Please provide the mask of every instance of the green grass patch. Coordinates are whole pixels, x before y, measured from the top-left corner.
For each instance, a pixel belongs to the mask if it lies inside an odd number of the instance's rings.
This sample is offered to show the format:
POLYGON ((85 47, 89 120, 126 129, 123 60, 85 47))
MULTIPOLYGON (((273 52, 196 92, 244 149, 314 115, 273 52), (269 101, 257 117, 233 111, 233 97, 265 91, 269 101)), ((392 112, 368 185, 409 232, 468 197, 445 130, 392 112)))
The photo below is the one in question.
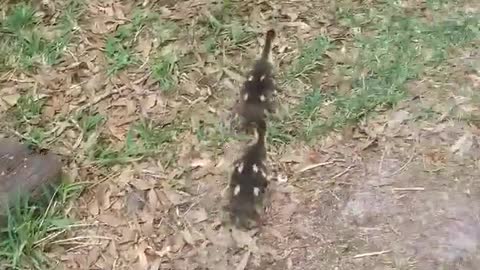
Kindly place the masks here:
POLYGON ((8 212, 6 225, 1 227, 0 232, 0 262, 5 269, 51 269, 52 266, 50 260, 44 255, 51 247, 54 242, 66 232, 70 229, 74 222, 64 216, 65 205, 73 198, 79 194, 82 186, 75 184, 62 184, 54 189, 45 189, 47 192, 38 200, 33 201, 26 197, 18 196, 13 206, 8 212))
POLYGON ((84 114, 79 117, 78 116, 78 121, 79 125, 83 132, 83 136, 85 140, 86 139, 89 138, 92 133, 98 130, 98 129, 105 121, 106 120, 104 116, 98 113, 94 113, 90 114, 84 114))
POLYGON ((139 60, 134 50, 134 46, 136 42, 136 38, 142 29, 159 20, 158 16, 145 10, 137 9, 132 12, 132 18, 130 22, 120 26, 117 29, 112 35, 108 36, 106 41, 105 52, 108 62, 108 73, 111 75, 120 71, 131 65, 139 63, 139 60))
MULTIPOLYGON (((152 73, 153 78, 158 82, 162 91, 167 91, 171 90, 174 85, 178 82, 176 74, 178 73, 179 67, 178 62, 179 60, 177 55, 173 52, 169 50, 165 50, 165 54, 156 56, 151 65, 152 73)), ((173 50, 173 48, 170 49, 173 50)))
POLYGON ((201 122, 198 127, 193 130, 193 132, 196 136, 199 142, 215 149, 219 149, 227 142, 233 137, 228 126, 224 125, 224 122, 214 123, 207 123, 201 122))
POLYGON ((433 24, 426 23, 418 18, 398 14, 374 18, 376 23, 365 28, 373 30, 376 35, 358 35, 355 39, 355 46, 360 49, 359 58, 355 66, 345 66, 343 70, 351 75, 354 80, 352 92, 347 96, 337 96, 334 127, 338 127, 349 121, 355 121, 379 107, 391 107, 405 96, 405 85, 409 80, 416 79, 428 68, 436 67, 444 62, 449 55, 450 49, 460 47, 479 37, 480 32, 477 18, 469 17, 462 14, 457 14, 433 24))
POLYGON ((327 118, 320 113, 320 109, 328 102, 332 102, 331 100, 334 96, 328 96, 323 93, 321 89, 313 89, 304 96, 300 103, 296 106, 291 115, 280 123, 273 122, 269 128, 269 138, 270 142, 278 144, 287 144, 296 139, 309 142, 317 136, 325 132, 328 124, 327 118))
POLYGON ((41 115, 43 106, 44 106, 44 101, 40 99, 36 98, 33 95, 27 94, 21 96, 17 102, 15 110, 15 115, 18 122, 28 122, 39 119, 41 115))
POLYGON ((294 77, 305 76, 316 70, 321 64, 321 60, 325 52, 332 47, 331 43, 328 38, 321 36, 316 38, 303 47, 300 54, 298 58, 294 61, 293 66, 288 72, 288 77, 294 77))
POLYGON ((124 143, 119 149, 118 147, 114 148, 109 141, 102 138, 99 138, 97 142, 92 144, 94 146, 90 150, 89 158, 99 165, 106 166, 111 166, 116 164, 120 164, 142 159, 142 158, 163 153, 164 157, 167 152, 171 151, 170 147, 174 137, 178 130, 173 127, 154 127, 151 123, 141 122, 132 126, 127 135, 124 143))
POLYGON ((203 34, 203 47, 210 53, 219 54, 223 50, 230 50, 245 49, 251 41, 253 41, 257 34, 253 30, 248 23, 241 20, 235 16, 235 8, 231 1, 224 1, 213 9, 211 14, 207 14, 200 22, 204 25, 206 30, 203 34))
POLYGON ((5 18, 0 21, 0 33, 2 33, 2 38, 0 41, 0 71, 18 67, 29 70, 40 64, 53 65, 58 63, 65 49, 68 45, 73 37, 74 33, 72 23, 82 11, 83 5, 81 1, 77 0, 72 0, 66 4, 66 12, 61 15, 57 25, 46 28, 40 27, 41 23, 39 19, 36 15, 36 10, 28 3, 20 3, 7 8, 5 18), (41 31, 49 31, 48 38, 47 34, 41 31))
MULTIPOLYGON (((433 24, 421 18, 405 14, 402 9, 392 5, 381 5, 374 9, 362 10, 343 10, 339 15, 340 21, 343 25, 351 28, 355 35, 350 45, 359 49, 359 56, 353 65, 341 64, 336 65, 347 77, 353 79, 352 90, 347 94, 334 94, 330 99, 334 107, 333 115, 328 115, 329 119, 318 115, 318 109, 322 104, 321 94, 306 97, 302 104, 294 109, 295 113, 291 117, 291 121, 301 126, 293 131, 292 137, 310 140, 326 131, 342 127, 346 124, 355 122, 376 110, 390 108, 406 96, 406 83, 411 80, 420 78, 423 72, 438 67, 451 55, 452 49, 465 47, 470 42, 480 37, 479 21, 480 17, 463 14, 450 14, 448 18, 443 17, 433 24)), ((301 68, 295 68, 293 74, 303 74, 302 70, 311 71, 317 69, 310 64, 319 60, 324 48, 329 48, 327 42, 317 41, 318 46, 306 46, 297 62, 301 68)), ((288 134, 292 133, 288 125, 279 124, 279 129, 288 134)))

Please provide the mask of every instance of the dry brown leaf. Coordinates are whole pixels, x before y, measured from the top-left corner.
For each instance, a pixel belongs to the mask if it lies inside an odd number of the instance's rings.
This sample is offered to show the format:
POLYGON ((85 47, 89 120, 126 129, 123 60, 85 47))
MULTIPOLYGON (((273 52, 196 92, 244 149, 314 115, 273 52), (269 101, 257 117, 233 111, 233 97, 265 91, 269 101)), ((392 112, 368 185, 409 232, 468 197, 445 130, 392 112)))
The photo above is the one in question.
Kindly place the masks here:
POLYGON ((475 74, 471 74, 467 76, 471 81, 473 85, 473 87, 478 89, 479 87, 480 89, 480 76, 479 76, 475 74))
POLYGON ((136 189, 144 191, 147 190, 152 189, 155 185, 155 184, 147 179, 145 179, 141 177, 135 177, 130 180, 130 184, 136 188, 136 189))
POLYGON ((91 215, 95 216, 99 214, 100 210, 98 203, 98 200, 94 199, 93 200, 92 199, 88 205, 88 210, 91 215))
POLYGON ((156 258, 151 264, 148 270, 161 270, 161 266, 162 260, 161 258, 156 258))
POLYGON ((125 198, 125 203, 127 210, 128 214, 133 214, 137 213, 143 209, 145 204, 145 200, 143 192, 140 190, 136 190, 128 193, 125 198))
POLYGON ((227 68, 224 68, 223 70, 228 77, 239 83, 243 82, 246 79, 243 76, 238 73, 234 72, 227 68))
POLYGON ((233 246, 233 240, 230 233, 225 229, 222 229, 218 231, 213 231, 210 227, 206 227, 205 230, 205 235, 206 237, 213 245, 218 246, 224 248, 228 248, 233 246))
POLYGON ((236 267, 235 270, 244 270, 246 268, 248 261, 250 257, 251 252, 249 251, 247 251, 242 257, 242 259, 236 267))
POLYGON ((20 97, 20 94, 10 94, 12 95, 8 95, 2 96, 2 100, 6 102, 7 104, 8 105, 12 107, 16 105, 20 97))
POLYGON ((297 204, 291 202, 286 205, 282 206, 282 207, 279 214, 282 220, 290 220, 291 217, 296 210, 297 208, 297 204))
POLYGON ((96 195, 95 197, 98 202, 99 207, 103 209, 105 209, 110 206, 110 197, 111 193, 110 186, 104 183, 99 185, 96 191, 96 195))
POLYGON ((459 156, 463 156, 466 153, 472 148, 473 144, 474 137, 472 136, 474 135, 469 132, 465 134, 456 141, 454 145, 451 146, 451 152, 458 154, 459 156))
POLYGON ((181 250, 185 245, 185 242, 183 236, 181 232, 177 233, 170 239, 170 242, 172 242, 171 249, 172 252, 177 252, 181 250))
POLYGON ((147 247, 145 243, 142 243, 142 244, 138 246, 137 250, 138 262, 137 266, 138 265, 136 269, 148 270, 149 265, 148 262, 147 255, 146 257, 145 251, 147 247))
POLYGON ((96 219, 108 225, 113 227, 117 227, 121 225, 124 225, 126 220, 118 218, 117 216, 110 214, 105 213, 96 217, 96 219))
POLYGON ((101 88, 106 84, 106 78, 104 74, 102 73, 97 73, 97 74, 90 78, 87 82, 83 87, 84 91, 89 95, 91 99, 93 99, 101 88))
POLYGON ((389 128, 393 129, 397 129, 405 120, 407 120, 410 114, 408 111, 403 110, 399 110, 391 114, 389 121, 388 119, 388 124, 389 128))
POLYGON ((172 204, 176 206, 184 203, 189 201, 190 198, 184 193, 182 194, 176 191, 169 188, 165 188, 164 187, 163 192, 167 198, 172 204))
POLYGON ((187 212, 186 217, 192 224, 195 224, 204 221, 208 219, 208 215, 206 210, 205 209, 200 207, 201 208, 191 209, 191 210, 187 212))
POLYGON ((145 97, 140 101, 140 105, 143 111, 147 111, 152 108, 157 104, 157 94, 151 94, 145 97))
POLYGON ((123 125, 121 126, 119 126, 115 125, 119 122, 112 120, 111 121, 107 121, 106 125, 112 136, 114 136, 117 140, 121 141, 125 141, 126 135, 128 131, 128 127, 123 125))
POLYGON ((137 47, 136 46, 137 51, 141 52, 141 54, 144 59, 148 59, 149 56, 153 46, 151 38, 147 36, 147 37, 139 39, 139 41, 137 47))
POLYGON ((143 234, 143 236, 149 237, 154 235, 156 231, 155 228, 154 221, 155 217, 154 216, 151 212, 147 211, 143 211, 140 213, 140 217, 143 222, 143 224, 141 224, 141 230, 143 234))
POLYGON ((203 167, 207 167, 212 164, 212 161, 208 158, 196 158, 198 159, 193 159, 190 165, 191 165, 192 168, 203 167))
POLYGON ((117 2, 114 2, 112 6, 114 14, 115 14, 115 18, 121 20, 127 20, 127 19, 124 13, 122 5, 117 2))
POLYGON ((188 229, 185 229, 181 232, 186 243, 188 243, 188 244, 193 246, 195 244, 195 240, 194 240, 192 235, 188 229))
POLYGON ((42 110, 42 114, 47 118, 52 118, 54 117, 56 112, 54 108, 51 106, 44 106, 42 110))
POLYGON ((256 232, 252 231, 246 231, 240 230, 234 227, 232 229, 232 237, 238 247, 245 247, 245 246, 249 247, 257 245, 255 243, 254 237, 253 239, 251 235, 251 234, 256 232))
POLYGON ((161 205, 157 194, 155 190, 156 189, 149 189, 147 193, 147 198, 148 206, 154 211, 159 209, 161 205))

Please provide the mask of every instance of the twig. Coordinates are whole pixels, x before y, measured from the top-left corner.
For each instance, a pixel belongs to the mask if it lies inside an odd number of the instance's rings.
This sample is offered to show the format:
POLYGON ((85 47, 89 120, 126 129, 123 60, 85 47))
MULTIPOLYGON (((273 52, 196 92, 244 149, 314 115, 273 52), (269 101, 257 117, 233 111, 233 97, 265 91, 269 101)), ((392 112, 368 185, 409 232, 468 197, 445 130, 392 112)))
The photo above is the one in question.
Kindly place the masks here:
POLYGON ((298 175, 298 173, 302 173, 306 171, 311 170, 318 167, 332 164, 335 162, 333 161, 329 161, 327 162, 323 162, 309 165, 301 169, 296 172, 298 175))
POLYGON ((423 187, 408 187, 406 188, 392 188, 392 191, 419 191, 423 191, 426 189, 423 187))
POLYGON ((380 162, 378 169, 378 173, 380 176, 383 169, 383 164, 386 152, 385 148, 382 152, 382 154, 380 162))
POLYGON ((399 173, 407 167, 411 162, 415 156, 415 151, 412 152, 414 152, 410 157, 406 163, 400 168, 394 172, 389 175, 385 176, 388 178, 394 176, 399 173))
POLYGON ((99 240, 107 240, 111 241, 114 240, 110 237, 98 236, 90 235, 92 236, 81 236, 65 239, 63 239, 51 242, 51 244, 55 244, 66 243, 74 242, 78 240, 96 239, 99 240))
POLYGON ((96 97, 93 101, 83 105, 77 108, 75 112, 80 113, 89 108, 95 105, 104 99, 112 95, 119 93, 128 87, 124 85, 124 86, 121 87, 114 90, 108 91, 96 97))
POLYGON ((354 167, 355 167, 355 165, 351 165, 348 167, 343 171, 333 176, 330 180, 333 180, 345 174, 349 171, 354 167))
POLYGON ((384 250, 382 251, 374 252, 359 254, 355 255, 353 258, 357 259, 358 258, 368 257, 372 256, 376 256, 391 252, 391 250, 384 250))

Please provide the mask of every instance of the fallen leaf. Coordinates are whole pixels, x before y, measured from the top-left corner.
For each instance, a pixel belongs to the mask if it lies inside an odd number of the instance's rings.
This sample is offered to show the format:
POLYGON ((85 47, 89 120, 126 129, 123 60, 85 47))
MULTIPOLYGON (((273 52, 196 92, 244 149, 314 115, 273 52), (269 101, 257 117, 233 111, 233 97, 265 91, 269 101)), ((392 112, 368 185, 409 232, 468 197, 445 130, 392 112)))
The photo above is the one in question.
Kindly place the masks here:
POLYGON ((184 247, 185 243, 183 236, 181 233, 176 233, 170 241, 173 242, 171 246, 172 247, 171 251, 173 252, 177 252, 181 250, 184 247))
POLYGON ((209 166, 212 162, 210 159, 206 158, 196 158, 198 159, 193 159, 191 163, 191 167, 194 168, 201 167, 205 167, 209 166))
POLYGON ((144 193, 140 190, 136 190, 130 192, 126 195, 125 202, 127 210, 128 213, 132 215, 133 214, 137 213, 144 208, 145 204, 145 202, 144 193))
POLYGON ((288 180, 288 176, 286 174, 282 173, 280 173, 279 175, 278 173, 277 180, 280 183, 286 183, 288 180))
POLYGON ((240 82, 242 82, 246 79, 243 76, 238 73, 237 73, 226 68, 223 69, 223 70, 227 76, 235 81, 240 82))
POLYGON ((115 227, 122 225, 126 222, 125 221, 111 214, 102 214, 98 216, 97 215, 96 219, 110 226, 115 227))
POLYGON ((155 190, 156 189, 149 189, 151 190, 147 191, 147 199, 149 207, 154 211, 158 209, 161 205, 157 194, 155 190))
POLYGON ((188 196, 181 194, 178 192, 169 188, 164 188, 163 192, 167 198, 172 204, 176 206, 184 203, 188 201, 189 200, 188 196))
POLYGON ((212 230, 209 226, 205 227, 205 235, 208 240, 209 241, 214 245, 219 247, 228 248, 233 246, 233 240, 230 233, 229 233, 227 229, 224 228, 217 231, 212 230))
POLYGON ((235 269, 236 270, 244 270, 246 268, 251 252, 249 251, 247 251, 243 256, 241 261, 239 263, 235 269))
POLYGON ((98 92, 106 83, 106 79, 103 73, 97 73, 97 74, 90 78, 84 86, 84 89, 91 98, 94 98, 98 92))
POLYGON ((142 110, 146 111, 152 108, 156 105, 157 101, 157 95, 155 94, 151 94, 147 96, 140 101, 140 105, 142 109, 142 110))
POLYGON ((149 265, 148 262, 148 260, 146 254, 145 255, 146 246, 144 243, 137 248, 138 266, 139 268, 136 269, 142 269, 147 270, 149 265))
POLYGON ((195 239, 194 241, 193 237, 188 229, 184 229, 182 232, 183 238, 185 241, 187 243, 193 246, 195 243, 195 239))
POLYGON ((160 269, 162 261, 162 259, 160 258, 158 258, 153 261, 155 262, 152 262, 148 270, 160 270, 161 268, 160 269))
POLYGON ((205 209, 203 208, 198 208, 196 209, 191 209, 191 210, 187 212, 186 217, 191 223, 196 224, 194 223, 199 223, 208 219, 208 215, 205 209))
POLYGON ((408 119, 409 115, 409 112, 404 110, 393 112, 388 121, 388 125, 391 129, 395 129, 399 127, 404 121, 408 119))
POLYGON ((244 246, 250 247, 253 245, 255 245, 255 240, 252 238, 251 233, 256 233, 253 231, 246 231, 240 230, 234 227, 232 229, 232 237, 238 247, 246 247, 244 246))
POLYGON ((148 37, 143 38, 139 39, 139 44, 138 42, 137 50, 141 52, 141 54, 144 59, 148 59, 149 56, 153 46, 152 45, 152 40, 148 37))
POLYGON ((473 144, 473 136, 472 134, 468 132, 458 139, 455 143, 451 148, 451 152, 456 153, 461 156, 462 156, 466 153, 472 148, 473 144))
POLYGON ((94 199, 95 200, 91 200, 91 201, 88 205, 88 209, 91 215, 95 216, 99 214, 100 210, 98 203, 98 200, 94 199))
POLYGON ((20 94, 13 94, 9 95, 6 95, 2 97, 2 101, 3 99, 7 104, 7 105, 11 106, 15 106, 17 103, 20 97, 20 94))
POLYGON ((148 190, 153 188, 154 187, 154 183, 153 183, 147 179, 134 177, 133 179, 132 177, 129 183, 137 189, 140 190, 148 190))

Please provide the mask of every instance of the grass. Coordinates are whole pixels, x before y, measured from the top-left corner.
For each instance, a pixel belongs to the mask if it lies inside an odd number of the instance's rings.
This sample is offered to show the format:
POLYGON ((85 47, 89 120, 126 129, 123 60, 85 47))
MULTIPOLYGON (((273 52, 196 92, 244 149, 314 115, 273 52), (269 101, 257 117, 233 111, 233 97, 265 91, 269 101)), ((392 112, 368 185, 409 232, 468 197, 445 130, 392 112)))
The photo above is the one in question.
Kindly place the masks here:
POLYGON ((99 126, 100 126, 104 123, 105 119, 103 115, 96 113, 92 114, 86 114, 79 117, 79 124, 82 130, 84 135, 84 139, 86 139, 94 132, 98 130, 99 126))
POLYGON ((42 24, 36 15, 37 11, 28 3, 20 3, 8 9, 5 18, 0 23, 0 31, 2 34, 2 39, 0 42, 0 70, 5 70, 13 68, 18 68, 30 70, 39 65, 54 65, 60 60, 66 48, 71 41, 75 32, 74 26, 74 22, 83 11, 83 3, 79 0, 70 0, 66 6, 66 11, 60 18, 60 23, 52 29, 43 29, 38 26, 42 24), (56 34, 52 37, 47 37, 45 31, 56 34))
POLYGON ((18 122, 28 122, 34 120, 38 120, 41 115, 44 102, 40 99, 35 98, 32 94, 26 94, 19 97, 17 103, 16 110, 15 114, 17 118, 18 122))
POLYGON ((69 230, 74 222, 64 216, 65 205, 73 198, 79 194, 83 186, 76 184, 62 184, 54 189, 45 189, 44 195, 39 200, 33 201, 27 197, 18 195, 14 205, 8 212, 6 225, 0 229, 0 262, 5 269, 44 269, 49 266, 49 259, 45 256, 44 252, 48 252, 51 244, 69 230))
POLYGON ((123 144, 120 148, 116 147, 113 147, 112 143, 101 136, 96 143, 89 143, 94 146, 89 153, 89 159, 95 163, 100 165, 109 167, 118 164, 126 163, 154 155, 171 151, 170 144, 178 130, 172 127, 155 127, 151 124, 153 123, 141 122, 133 125, 129 131, 123 144))
POLYGON ((108 37, 106 41, 105 52, 108 62, 108 74, 113 75, 131 65, 138 64, 139 60, 134 50, 134 46, 136 43, 136 38, 143 29, 159 19, 155 14, 142 9, 135 9, 132 13, 131 21, 118 27, 116 31, 108 37))
MULTIPOLYGON (((464 14, 452 14, 435 23, 428 23, 418 17, 413 17, 406 14, 398 7, 386 4, 375 9, 346 14, 344 10, 339 14, 341 23, 352 29, 362 29, 355 35, 352 45, 359 50, 359 57, 353 65, 339 64, 338 68, 348 77, 353 79, 352 90, 347 94, 335 94, 329 102, 334 102, 334 114, 327 119, 317 115, 317 110, 326 104, 322 102, 321 94, 317 94, 311 97, 307 96, 304 101, 293 110, 294 112, 287 123, 294 123, 301 126, 291 130, 291 124, 286 125, 278 124, 279 131, 271 130, 275 133, 281 133, 311 141, 328 130, 340 128, 349 123, 354 123, 374 111, 390 108, 405 97, 406 83, 411 80, 416 79, 427 70, 433 69, 442 64, 451 53, 451 49, 461 47, 480 37, 478 22, 479 16, 468 16, 464 14), (307 107, 308 114, 304 114, 307 107)), ((311 73, 316 71, 323 53, 331 47, 330 43, 323 37, 319 37, 304 48, 289 75, 294 77, 311 73)), ((286 137, 282 142, 289 142, 286 137)))
POLYGON ((215 52, 214 48, 221 48, 225 51, 241 50, 245 50, 247 45, 254 39, 256 35, 248 23, 239 18, 235 18, 235 10, 231 1, 224 1, 214 9, 213 9, 211 14, 207 14, 201 21, 206 27, 206 31, 203 38, 204 42, 204 46, 209 53, 220 54, 219 50, 215 52))
POLYGON ((42 110, 44 105, 44 100, 38 98, 28 93, 24 93, 26 94, 21 95, 17 102, 16 106, 12 114, 13 115, 12 119, 14 119, 14 128, 18 131, 22 133, 26 142, 28 146, 40 146, 47 137, 47 131, 43 126, 39 125, 41 121, 42 110))
POLYGON ((317 69, 321 64, 321 60, 325 52, 332 47, 331 42, 325 37, 321 36, 316 38, 301 49, 301 53, 297 59, 293 64, 293 68, 289 72, 288 77, 295 77, 306 76, 317 69))
MULTIPOLYGON (((298 54, 281 75, 288 85, 294 88, 298 82, 307 88, 289 109, 290 114, 280 121, 269 122, 269 140, 274 144, 288 144, 298 141, 313 142, 325 133, 358 121, 372 113, 386 110, 406 97, 406 82, 420 78, 427 72, 437 72, 457 49, 465 48, 471 41, 479 38, 478 17, 452 12, 435 18, 435 22, 427 22, 419 11, 409 14, 394 1, 379 1, 372 7, 356 9, 340 3, 336 14, 342 27, 351 32, 340 42, 327 35, 316 36, 300 46, 298 54), (318 74, 329 76, 333 68, 353 83, 348 91, 328 89, 316 79, 318 74), (349 63, 335 63, 324 55, 345 45, 347 55, 357 49, 359 56, 349 63)), ((191 24, 190 17, 179 24, 162 18, 147 8, 139 8, 126 15, 129 20, 104 37, 107 65, 98 67, 114 77, 123 71, 134 72, 133 68, 145 67, 139 74, 145 71, 158 83, 158 89, 166 93, 182 86, 179 76, 193 70, 200 74, 199 81, 215 78, 221 83, 223 78, 216 78, 218 69, 236 67, 237 63, 231 63, 255 46, 253 41, 257 35, 254 24, 246 20, 239 4, 229 0, 223 0, 207 15, 200 14, 196 25, 191 24), (205 68, 198 65, 189 46, 201 49, 197 52, 205 61, 205 68), (147 49, 148 56, 139 47, 140 41, 152 41, 147 49), (186 64, 191 59, 191 68, 186 64)), ((168 170, 176 164, 179 133, 191 132, 201 144, 201 148, 215 153, 233 137, 226 127, 212 119, 194 129, 183 126, 196 111, 186 113, 181 107, 174 123, 166 126, 157 126, 148 120, 131 123, 125 140, 120 141, 110 133, 106 125, 110 110, 102 110, 129 93, 129 87, 104 100, 108 105, 97 103, 81 116, 55 116, 55 122, 47 123, 42 117, 45 101, 28 94, 21 97, 14 109, 16 128, 28 143, 38 145, 50 140, 50 127, 66 123, 68 136, 60 134, 67 144, 62 145, 57 137, 51 145, 68 148, 80 139, 79 155, 87 155, 76 166, 88 168, 93 167, 106 174, 115 165, 136 162, 146 158, 160 159, 168 170), (79 124, 72 127, 71 122, 79 124)), ((9 6, 5 11, 6 16, 0 23, 0 72, 16 69, 23 69, 35 74, 35 67, 46 64, 56 68, 78 29, 86 26, 79 22, 86 7, 84 1, 72 0, 65 5, 55 25, 48 27, 36 14, 37 10, 27 2, 9 6), (47 35, 44 29, 51 30, 55 35, 47 35)), ((71 221, 64 219, 61 206, 76 193, 76 186, 63 186, 44 205, 23 201, 10 212, 8 227, 0 233, 0 261, 8 263, 11 269, 48 269, 49 261, 43 253, 48 252, 55 239, 46 238, 69 228, 71 221)), ((428 0, 426 6, 435 14, 445 14, 451 1, 428 0)), ((221 85, 208 83, 213 93, 209 100, 213 109, 223 110, 222 93, 215 92, 221 85)), ((190 107, 179 97, 184 93, 179 90, 174 102, 161 94, 165 108, 180 106, 190 107)), ((418 119, 431 117, 433 110, 426 108, 418 114, 418 119)), ((150 91, 149 82, 145 82, 145 90, 150 91)), ((131 92, 126 98, 135 98, 131 92)), ((192 99, 198 97, 190 91, 192 99)))
POLYGON ((171 90, 173 86, 177 84, 178 80, 176 74, 179 68, 178 63, 179 60, 177 56, 174 52, 166 52, 165 54, 157 56, 154 60, 151 67, 152 71, 152 75, 154 79, 158 81, 161 91, 167 91, 171 90))

